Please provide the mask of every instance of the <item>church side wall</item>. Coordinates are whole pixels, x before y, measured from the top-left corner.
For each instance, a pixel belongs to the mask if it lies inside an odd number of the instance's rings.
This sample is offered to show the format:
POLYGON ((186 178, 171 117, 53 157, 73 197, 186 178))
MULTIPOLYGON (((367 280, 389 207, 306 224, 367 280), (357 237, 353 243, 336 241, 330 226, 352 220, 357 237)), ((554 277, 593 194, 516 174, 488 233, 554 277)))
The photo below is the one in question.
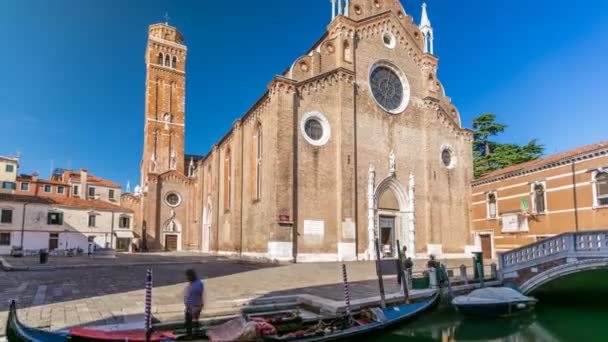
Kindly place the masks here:
POLYGON ((268 245, 270 230, 277 222, 274 198, 275 188, 275 170, 272 159, 280 153, 284 153, 285 149, 280 147, 277 143, 277 106, 270 106, 271 100, 265 98, 260 106, 251 116, 246 118, 243 125, 244 143, 244 161, 243 208, 243 253, 252 256, 265 256, 268 251, 268 245), (260 198, 256 198, 255 193, 256 181, 255 172, 257 153, 257 133, 258 124, 262 131, 261 184, 260 198))

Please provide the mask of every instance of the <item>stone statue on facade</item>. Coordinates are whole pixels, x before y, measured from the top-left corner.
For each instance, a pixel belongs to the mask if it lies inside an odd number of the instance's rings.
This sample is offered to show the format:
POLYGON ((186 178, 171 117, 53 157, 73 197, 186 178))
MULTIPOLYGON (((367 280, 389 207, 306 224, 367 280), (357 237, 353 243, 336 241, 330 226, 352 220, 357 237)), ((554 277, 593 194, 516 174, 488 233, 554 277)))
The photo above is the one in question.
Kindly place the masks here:
POLYGON ((389 157, 389 173, 392 175, 394 175, 396 170, 395 162, 396 164, 394 150, 391 150, 389 157))
POLYGON ((173 150, 171 151, 170 160, 170 170, 175 170, 176 168, 176 155, 175 150, 173 150))
POLYGON ((152 154, 150 161, 150 172, 155 172, 156 166, 156 159, 155 154, 152 154))

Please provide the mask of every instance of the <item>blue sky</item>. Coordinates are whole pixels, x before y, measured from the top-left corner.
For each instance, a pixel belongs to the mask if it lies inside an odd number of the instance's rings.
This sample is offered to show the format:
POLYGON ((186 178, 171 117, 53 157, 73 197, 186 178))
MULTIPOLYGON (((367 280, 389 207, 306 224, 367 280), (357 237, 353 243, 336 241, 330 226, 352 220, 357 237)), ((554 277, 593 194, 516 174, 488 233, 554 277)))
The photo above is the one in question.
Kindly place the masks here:
MULTIPOLYGON (((4 0, 0 5, 0 32, 4 46, 0 115, 2 126, 0 137, 0 154, 11 155, 20 150, 22 157, 21 173, 37 171, 47 178, 51 165, 76 169, 87 167, 92 173, 123 184, 137 182, 142 145, 145 77, 144 54, 148 25, 161 21, 165 12, 169 12, 170 23, 183 31, 189 50, 187 65, 187 153, 204 154, 262 94, 273 75, 280 73, 309 48, 323 33, 330 19, 330 0, 289 1, 285 0, 250 1, 64 0, 4 0)), ((470 127, 472 118, 483 112, 493 112, 509 129, 499 140, 525 143, 535 137, 552 153, 607 139, 608 77, 608 0, 569 1, 428 0, 429 16, 435 30, 435 53, 440 57, 439 76, 448 94, 459 109, 466 127, 470 127)), ((406 11, 419 23, 421 0, 403 0, 406 11)))

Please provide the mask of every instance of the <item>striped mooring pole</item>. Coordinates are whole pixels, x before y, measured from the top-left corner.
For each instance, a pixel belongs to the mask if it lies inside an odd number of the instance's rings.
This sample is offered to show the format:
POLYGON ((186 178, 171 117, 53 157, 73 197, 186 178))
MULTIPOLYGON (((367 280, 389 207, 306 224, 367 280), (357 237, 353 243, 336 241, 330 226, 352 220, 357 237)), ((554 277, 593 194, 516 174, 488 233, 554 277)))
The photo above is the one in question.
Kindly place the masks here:
POLYGON ((151 323, 152 323, 151 315, 152 295, 152 269, 148 267, 147 272, 145 290, 145 321, 146 341, 150 340, 152 329, 151 323))
POLYGON ((350 298, 348 281, 347 276, 346 265, 342 264, 343 277, 344 285, 344 297, 346 305, 347 314, 349 318, 349 320, 352 319, 351 312, 350 298))

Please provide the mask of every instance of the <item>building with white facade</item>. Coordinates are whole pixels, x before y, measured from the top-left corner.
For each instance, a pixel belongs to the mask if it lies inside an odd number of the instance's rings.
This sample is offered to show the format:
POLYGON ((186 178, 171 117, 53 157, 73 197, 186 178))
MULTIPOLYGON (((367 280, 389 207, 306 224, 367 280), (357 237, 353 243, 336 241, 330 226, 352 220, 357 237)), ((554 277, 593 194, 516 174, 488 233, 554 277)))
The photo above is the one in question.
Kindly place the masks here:
POLYGON ((124 251, 130 251, 133 237, 132 226, 133 219, 131 210, 100 200, 86 200, 77 198, 61 197, 46 197, 11 194, 0 194, 0 255, 9 254, 12 247, 22 247, 27 255, 42 249, 48 250, 52 253, 59 253, 66 250, 80 250, 84 253, 92 252, 95 248, 113 248, 124 251))
POLYGON ((15 158, 0 156, 0 193, 15 193, 16 185, 16 180, 17 172, 19 164, 19 159, 15 158))

